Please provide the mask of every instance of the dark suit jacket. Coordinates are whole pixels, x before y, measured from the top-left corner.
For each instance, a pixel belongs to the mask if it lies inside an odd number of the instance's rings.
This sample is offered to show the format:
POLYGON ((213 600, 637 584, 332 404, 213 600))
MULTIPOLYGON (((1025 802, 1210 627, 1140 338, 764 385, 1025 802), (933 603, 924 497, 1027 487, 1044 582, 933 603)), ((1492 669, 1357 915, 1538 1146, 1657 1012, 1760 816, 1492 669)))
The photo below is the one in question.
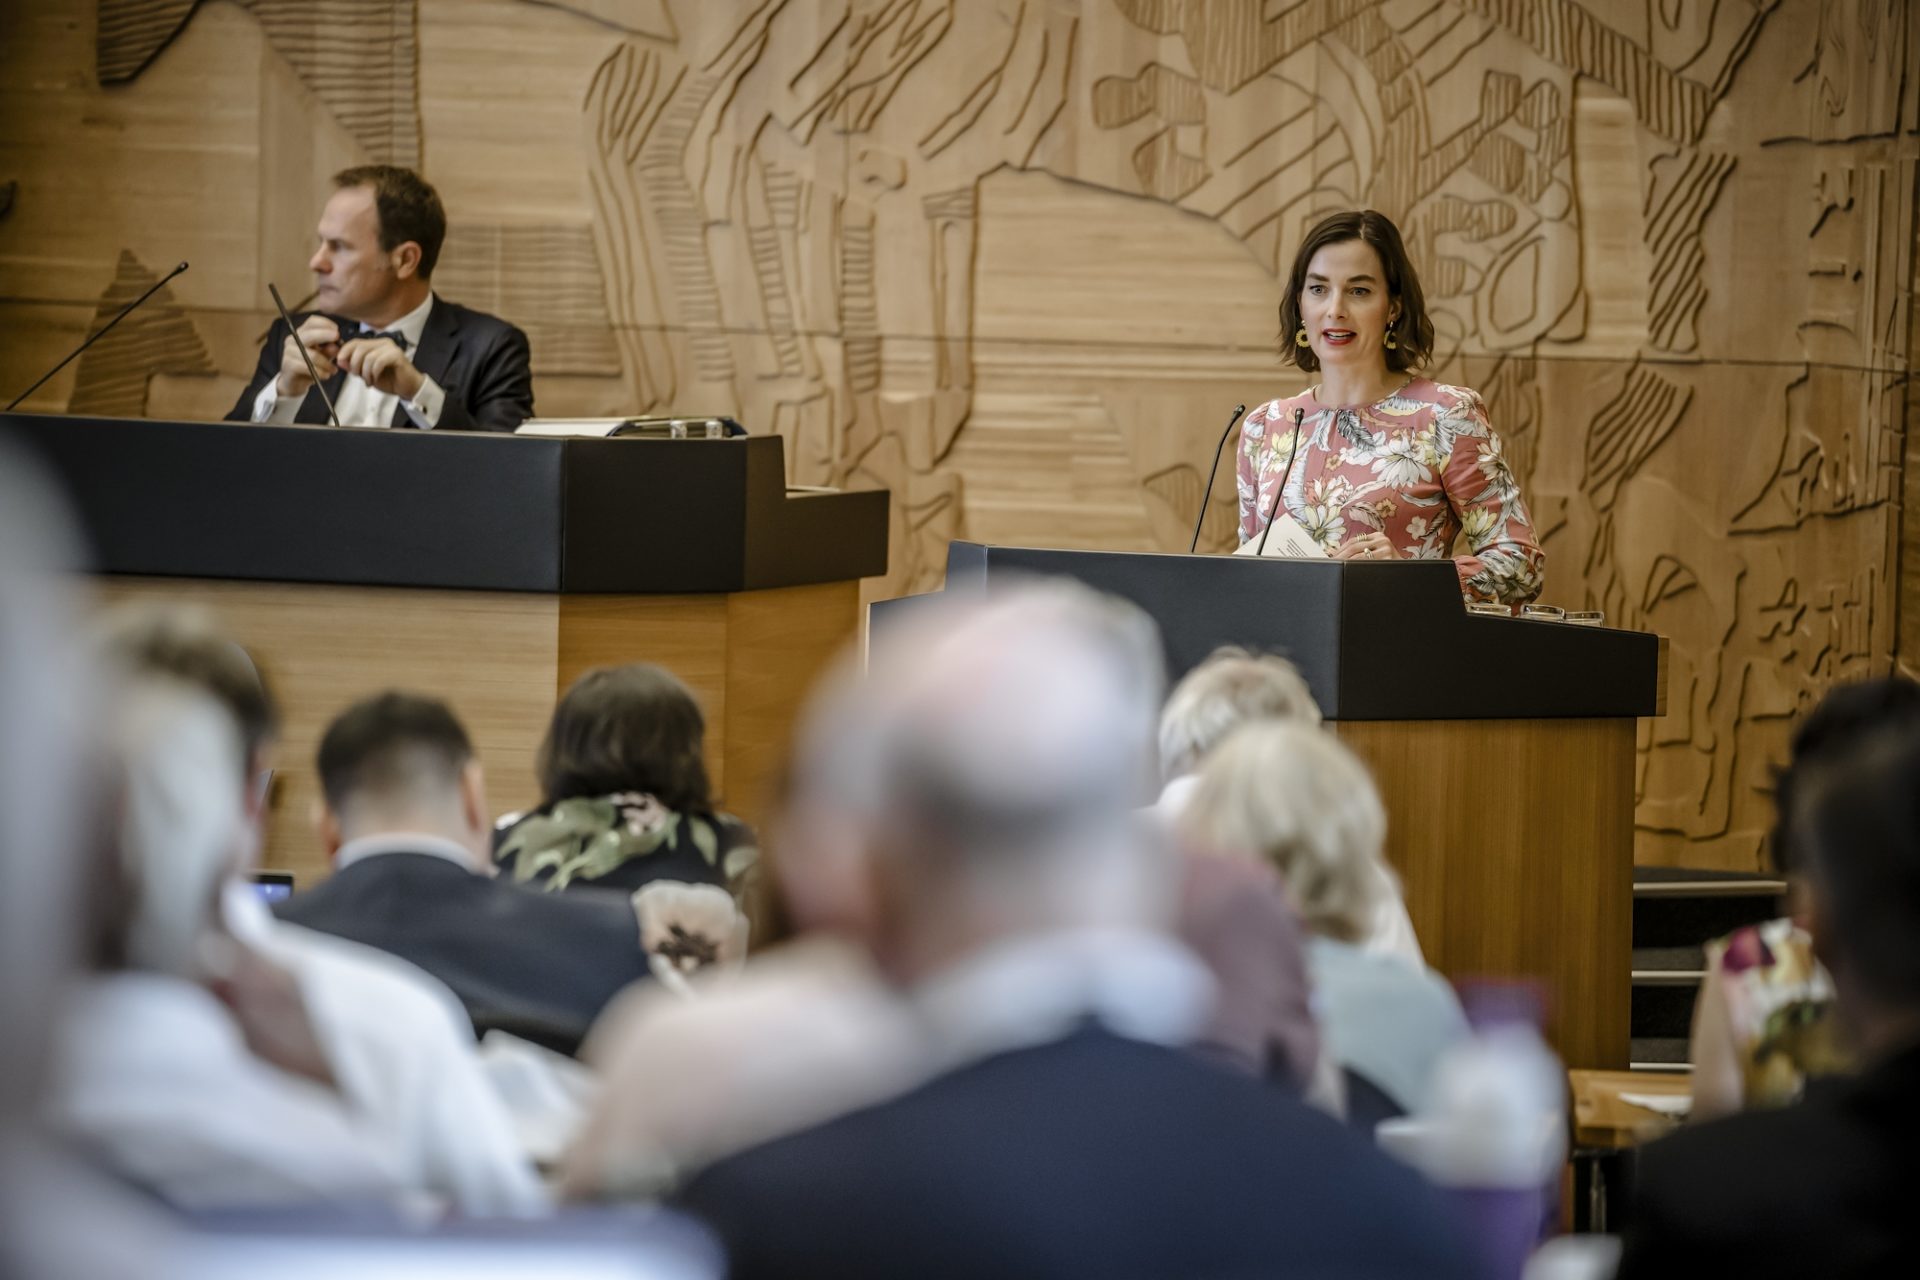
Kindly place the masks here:
POLYGON ((1920 1265, 1920 1214, 1914 1206, 1915 1168, 1920 1165, 1920 1045, 1849 1080, 1827 1081, 1795 1107, 1748 1113, 1683 1130, 1646 1148, 1640 1156, 1620 1276, 1846 1277, 1912 1275, 1920 1265))
POLYGON ((281 919, 374 947, 408 960, 447 984, 463 1004, 480 1034, 495 1027, 571 1055, 608 1001, 629 982, 648 976, 637 920, 625 894, 587 889, 551 894, 475 874, 446 859, 427 854, 377 853, 343 868, 318 885, 275 906, 281 919))
MULTIPOLYGON (((529 344, 524 332, 501 319, 451 303, 436 294, 417 351, 415 365, 445 391, 445 402, 436 429, 510 432, 534 413, 529 344)), ((278 376, 287 326, 277 318, 268 334, 254 374, 226 419, 243 422, 251 420, 254 402, 267 383, 278 376)), ((325 405, 317 391, 311 388, 297 410, 295 422, 320 425, 328 421, 325 405)), ((337 401, 347 375, 341 370, 325 383, 328 395, 337 401)), ((413 421, 398 403, 389 425, 396 428, 413 427, 413 421)), ((355 330, 355 323, 334 318, 345 334, 355 330)), ((312 312, 294 316, 296 327, 312 312)))
POLYGON ((774 1276, 927 1277, 1467 1277, 1475 1274, 1435 1192, 1345 1127, 1253 1079, 1183 1053, 1090 1028, 1048 1045, 1004 1053, 959 1069, 896 1099, 730 1158, 697 1175, 681 1192, 682 1205, 713 1224, 727 1245, 737 1280, 774 1276))

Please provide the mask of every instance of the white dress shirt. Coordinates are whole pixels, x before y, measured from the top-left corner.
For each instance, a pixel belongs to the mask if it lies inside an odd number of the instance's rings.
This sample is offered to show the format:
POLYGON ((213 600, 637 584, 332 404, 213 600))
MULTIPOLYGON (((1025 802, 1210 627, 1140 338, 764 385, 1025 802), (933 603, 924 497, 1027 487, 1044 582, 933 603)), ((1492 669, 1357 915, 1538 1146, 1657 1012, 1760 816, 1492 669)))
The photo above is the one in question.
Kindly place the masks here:
MULTIPOLYGON (((334 403, 335 414, 341 426, 388 428, 396 405, 400 405, 418 428, 431 429, 437 424, 444 404, 444 390, 424 373, 422 387, 411 402, 377 390, 349 372, 334 403)), ((251 419, 256 423, 291 424, 305 395, 280 397, 277 377, 268 381, 256 398, 251 419)), ((407 357, 417 365, 421 337, 435 300, 431 292, 425 302, 389 328, 407 338, 407 357)), ((361 334, 350 327, 340 334, 342 344, 361 334)))
POLYGON ((57 1125, 103 1155, 110 1166, 179 1207, 198 1208, 393 1201, 402 1196, 406 1181, 391 1147, 353 1114, 338 1094, 271 1066, 251 1052, 231 1015, 207 990, 188 980, 153 974, 124 972, 94 976, 73 992, 58 1035, 51 1114, 57 1125))
POLYGON ((477 865, 475 853, 448 837, 425 833, 390 832, 361 837, 343 844, 336 852, 333 859, 335 872, 340 871, 367 858, 388 853, 424 854, 452 862, 475 874, 492 876, 491 864, 477 865))
POLYGON ((1205 966, 1177 940, 1160 934, 1134 930, 1076 929, 1011 938, 978 951, 916 985, 910 996, 930 1045, 936 1071, 947 1071, 971 1061, 1060 1039, 1091 1018, 1116 1035, 1157 1044, 1187 1045, 1199 1034, 1211 1009, 1215 986, 1205 966))

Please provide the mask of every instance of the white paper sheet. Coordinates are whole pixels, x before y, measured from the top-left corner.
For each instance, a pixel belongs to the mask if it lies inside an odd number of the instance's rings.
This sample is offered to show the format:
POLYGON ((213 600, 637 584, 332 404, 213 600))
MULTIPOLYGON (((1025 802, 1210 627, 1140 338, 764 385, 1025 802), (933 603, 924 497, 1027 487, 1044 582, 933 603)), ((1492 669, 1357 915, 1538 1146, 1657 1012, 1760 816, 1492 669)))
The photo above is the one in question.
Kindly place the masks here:
POLYGON ((1264 552, 1260 550, 1261 539, 1258 535, 1238 548, 1233 554, 1269 558, 1327 559, 1327 555, 1298 521, 1285 512, 1280 512, 1274 520, 1266 537, 1264 552))

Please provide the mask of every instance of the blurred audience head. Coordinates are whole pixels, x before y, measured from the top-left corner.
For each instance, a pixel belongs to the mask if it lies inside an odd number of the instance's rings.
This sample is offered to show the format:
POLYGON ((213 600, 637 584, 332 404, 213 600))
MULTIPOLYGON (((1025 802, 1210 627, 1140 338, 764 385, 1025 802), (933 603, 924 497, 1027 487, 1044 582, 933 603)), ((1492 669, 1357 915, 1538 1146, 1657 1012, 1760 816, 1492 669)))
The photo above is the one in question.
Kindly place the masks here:
POLYGON ((1184 676, 1174 687, 1159 718, 1158 737, 1162 780, 1170 780, 1196 772, 1205 758, 1236 728, 1251 721, 1271 719, 1318 725, 1322 715, 1298 669, 1279 655, 1257 653, 1238 646, 1222 646, 1184 676))
POLYGON ((1789 843, 1805 881, 1816 948, 1833 973, 1842 1008, 1855 1025, 1869 1054, 1889 1047, 1889 1040, 1920 1041, 1920 726, 1908 719, 1857 736, 1807 763, 1796 780, 1789 843))
POLYGON ((101 871, 101 906, 94 941, 94 964, 100 969, 125 969, 197 980, 208 972, 208 939, 223 935, 218 906, 222 888, 249 854, 248 822, 239 785, 242 754, 239 738, 223 707, 197 688, 173 679, 135 674, 119 685, 99 721, 109 780, 112 859, 101 871))
POLYGON ((1791 841, 1797 791, 1806 771, 1822 758, 1841 752, 1872 732, 1891 725, 1920 723, 1920 682, 1897 674, 1836 686, 1797 724, 1790 740, 1788 764, 1776 775, 1775 796, 1776 820, 1770 844, 1775 867, 1785 874, 1800 870, 1791 841))
POLYGON ((1262 856, 1280 872, 1309 931, 1349 943, 1366 937, 1385 891, 1395 883, 1383 860, 1387 817, 1375 784, 1363 763, 1335 737, 1310 724, 1267 721, 1244 726, 1232 734, 1203 764, 1198 787, 1184 818, 1183 830, 1200 846, 1223 853, 1262 856))
POLYGON ((845 823, 843 839, 860 842, 871 857, 876 952, 907 979, 1001 936, 1080 926, 1164 926, 1173 899, 1171 863, 1132 810, 1151 783, 1154 723, 1161 690, 1161 657, 1154 625, 1134 607, 1071 583, 1043 581, 983 597, 961 596, 924 606, 872 650, 865 678, 845 671, 818 697, 800 737, 811 774, 797 784, 817 802, 826 797, 845 823))
POLYGON ((128 605, 109 610, 96 631, 101 653, 109 663, 136 676, 169 677, 203 692, 225 710, 240 736, 246 803, 256 810, 265 798, 258 781, 264 776, 270 751, 280 732, 279 708, 264 677, 247 650, 220 629, 212 614, 203 609, 170 605, 128 605))
POLYGON ((482 773, 466 731, 451 709, 438 699, 400 691, 388 691, 359 701, 337 716, 322 735, 316 763, 325 809, 320 821, 322 840, 330 854, 350 840, 399 831, 445 837, 470 849, 477 869, 486 868, 489 830, 482 773))
POLYGON ((63 979, 77 964, 80 944, 80 847, 87 841, 82 816, 83 733, 90 716, 87 683, 75 666, 70 638, 79 624, 76 615, 77 541, 49 480, 39 468, 0 443, 0 919, 0 1089, 0 1133, 30 1112, 42 1078, 54 1007, 63 979))
POLYGON ((750 880, 743 905, 752 923, 752 938, 757 951, 806 934, 827 933, 858 940, 867 937, 871 918, 871 901, 864 854, 856 829, 836 806, 817 769, 803 768, 798 760, 799 743, 769 787, 758 873, 750 880))
POLYGON ((692 691, 672 673, 654 664, 634 663, 592 670, 576 680, 557 704, 535 764, 545 803, 624 792, 645 792, 678 813, 707 813, 713 810, 709 779, 703 759, 704 719, 692 691))

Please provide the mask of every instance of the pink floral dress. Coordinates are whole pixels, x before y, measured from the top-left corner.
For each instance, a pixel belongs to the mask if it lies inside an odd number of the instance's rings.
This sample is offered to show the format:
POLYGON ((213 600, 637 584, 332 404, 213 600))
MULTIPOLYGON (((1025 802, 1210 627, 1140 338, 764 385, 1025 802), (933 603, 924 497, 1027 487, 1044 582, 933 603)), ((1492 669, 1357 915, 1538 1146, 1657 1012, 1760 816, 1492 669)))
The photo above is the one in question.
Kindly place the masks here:
POLYGON ((1385 531, 1402 557, 1429 559, 1448 558, 1464 532, 1468 554, 1454 557, 1465 598, 1513 605, 1532 601, 1541 590, 1544 560, 1528 510, 1477 392, 1417 377, 1389 397, 1370 405, 1331 410, 1309 393, 1265 403, 1245 418, 1237 461, 1241 541, 1259 536, 1294 449, 1296 410, 1300 413, 1299 456, 1286 481, 1284 507, 1327 552, 1367 530, 1385 531))

